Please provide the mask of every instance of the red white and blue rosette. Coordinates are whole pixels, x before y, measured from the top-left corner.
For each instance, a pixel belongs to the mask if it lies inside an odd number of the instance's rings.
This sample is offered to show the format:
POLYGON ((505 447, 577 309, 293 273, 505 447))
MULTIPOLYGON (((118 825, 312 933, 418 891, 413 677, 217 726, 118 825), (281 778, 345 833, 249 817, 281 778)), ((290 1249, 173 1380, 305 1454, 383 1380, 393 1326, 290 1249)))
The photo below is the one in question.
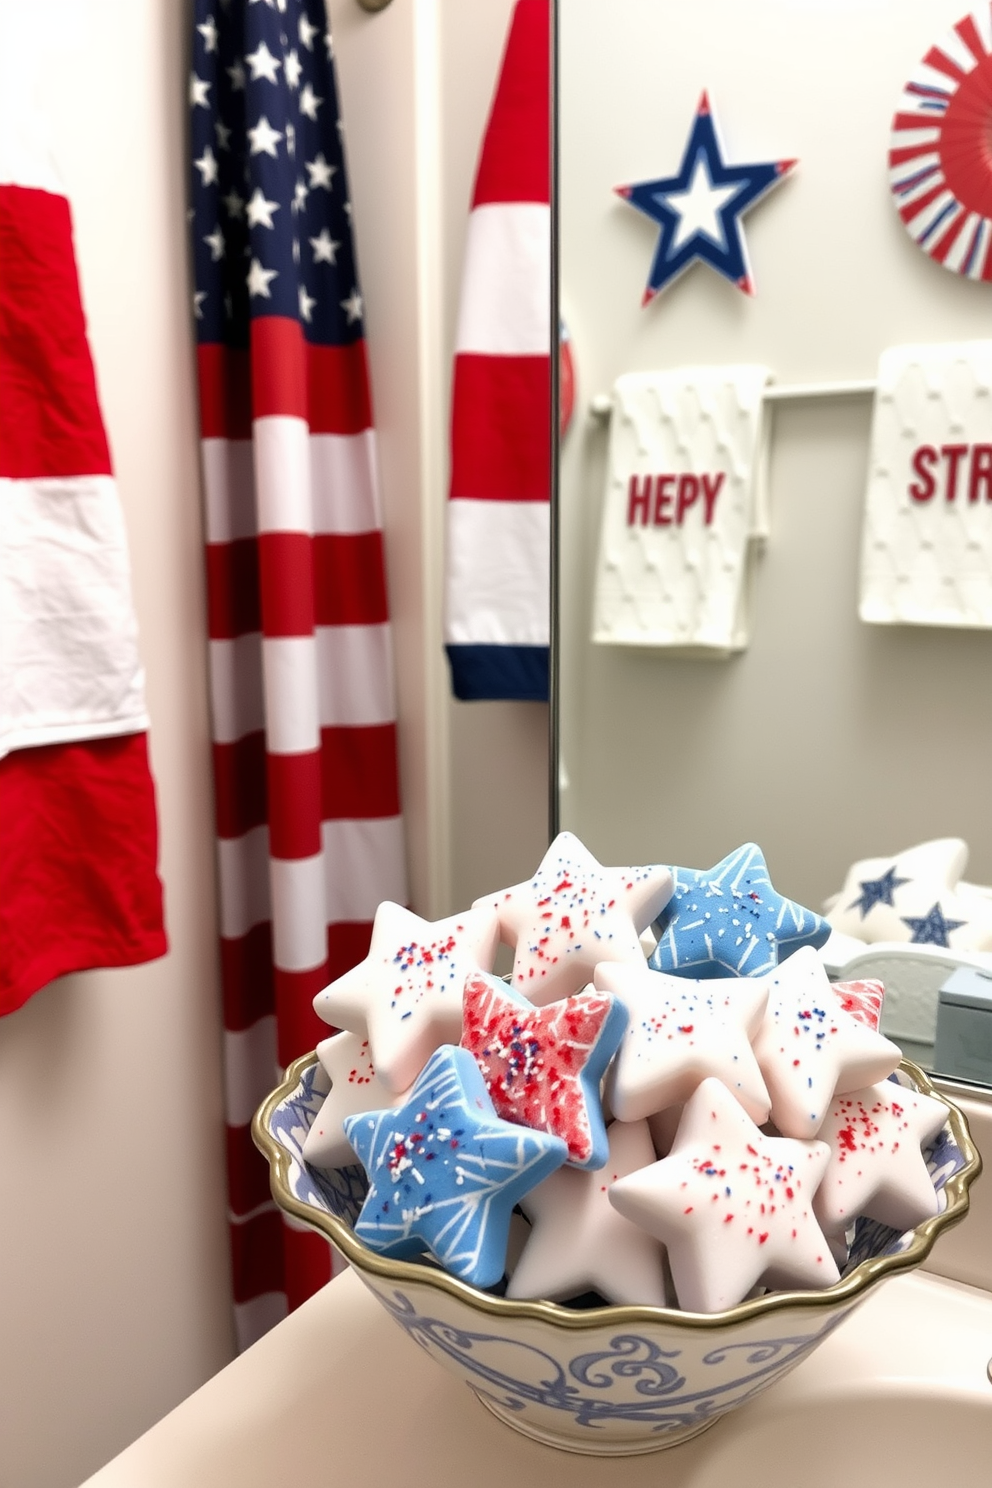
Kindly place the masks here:
POLYGON ((974 280, 992 281, 992 3, 978 6, 936 42, 918 64, 901 95, 890 138, 889 181, 899 214, 912 238, 933 259, 951 271, 974 280))

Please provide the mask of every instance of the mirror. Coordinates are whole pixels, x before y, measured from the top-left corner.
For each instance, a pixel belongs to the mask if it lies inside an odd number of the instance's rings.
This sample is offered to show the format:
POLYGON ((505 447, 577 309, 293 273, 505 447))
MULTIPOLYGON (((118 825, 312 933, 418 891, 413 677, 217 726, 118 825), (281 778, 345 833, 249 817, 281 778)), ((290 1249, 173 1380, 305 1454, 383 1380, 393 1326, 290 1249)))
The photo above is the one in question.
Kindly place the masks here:
MULTIPOLYGON (((889 139, 897 100, 920 57, 962 14, 962 1, 757 0, 745 8, 731 0, 612 0, 570 0, 559 8, 559 303, 573 346, 579 393, 574 421, 559 453, 559 801, 561 826, 576 832, 602 861, 714 864, 742 841, 761 844, 777 887, 816 909, 841 889, 850 865, 935 838, 963 837, 971 847, 966 878, 992 884, 992 830, 985 807, 992 732, 992 636, 989 630, 862 622, 858 615, 859 562, 876 374, 881 351, 892 345, 972 340, 992 324, 992 285, 946 271, 915 246, 894 209, 888 183, 889 139), (772 382, 763 410, 767 438, 768 538, 752 546, 747 645, 734 654, 700 656, 652 646, 596 643, 591 638, 610 433, 614 384, 625 373, 728 364, 765 366, 772 382), (704 91, 721 124, 727 160, 799 162, 741 221, 755 281, 752 296, 699 261, 641 307, 660 230, 614 188, 676 175, 704 91)), ((931 1009, 946 971, 931 957, 924 1000, 931 1009)), ((927 1063, 929 1044, 901 1035, 927 1063)))

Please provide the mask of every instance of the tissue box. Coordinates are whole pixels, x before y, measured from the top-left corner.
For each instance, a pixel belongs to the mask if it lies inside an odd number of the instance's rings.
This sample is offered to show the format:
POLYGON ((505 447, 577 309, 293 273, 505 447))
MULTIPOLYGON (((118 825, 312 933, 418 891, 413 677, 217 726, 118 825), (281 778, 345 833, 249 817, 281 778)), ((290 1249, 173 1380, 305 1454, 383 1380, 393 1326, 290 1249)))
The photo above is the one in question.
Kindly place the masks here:
POLYGON ((938 998, 936 1039, 933 1060, 933 1069, 941 1074, 988 1084, 992 1082, 992 974, 970 967, 958 967, 941 986, 938 998))

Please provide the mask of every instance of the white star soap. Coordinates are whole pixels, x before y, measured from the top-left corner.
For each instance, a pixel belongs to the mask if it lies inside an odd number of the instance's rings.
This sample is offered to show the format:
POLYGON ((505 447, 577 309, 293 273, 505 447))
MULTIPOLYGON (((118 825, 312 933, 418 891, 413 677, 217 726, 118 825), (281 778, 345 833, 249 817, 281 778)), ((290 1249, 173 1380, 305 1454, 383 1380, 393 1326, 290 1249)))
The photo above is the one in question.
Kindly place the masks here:
POLYGON ((367 1037, 378 1078, 392 1095, 398 1095, 413 1083, 433 1052, 443 1043, 458 1044, 462 1030, 462 991, 467 974, 492 970, 499 935, 497 918, 493 910, 481 907, 432 923, 387 900, 376 911, 369 953, 365 959, 314 997, 314 1009, 326 1023, 367 1037))
POLYGON ((759 1126, 770 1114, 770 1097, 750 1043, 761 1025, 768 999, 768 985, 764 979, 728 978, 693 980, 650 970, 643 964, 639 967, 605 964, 596 967, 594 978, 596 988, 620 998, 628 1010, 628 1025, 607 1076, 606 1089, 611 1110, 620 1121, 636 1121, 686 1101, 704 1078, 719 1077, 759 1126))
POLYGON ((356 1154, 345 1136, 343 1122, 346 1117, 390 1106, 404 1097, 394 1097, 377 1077, 371 1058, 368 1039, 350 1032, 342 1032, 318 1043, 316 1051, 319 1061, 330 1083, 329 1092, 304 1142, 303 1158, 314 1166, 326 1169, 348 1166, 357 1162, 356 1154))
POLYGON ((834 930, 870 944, 887 941, 934 945, 957 950, 992 950, 992 898, 961 882, 968 858, 968 846, 961 838, 931 840, 890 856, 865 859, 852 865, 827 917, 834 930))
POLYGON ((669 1305, 665 1289, 662 1248, 653 1237, 621 1216, 608 1200, 609 1184, 655 1161, 654 1148, 645 1122, 614 1122, 608 1130, 609 1155, 606 1167, 596 1172, 561 1167, 521 1200, 521 1208, 534 1225, 507 1288, 507 1297, 564 1300, 593 1290, 614 1304, 669 1305))
POLYGON ((824 1288, 840 1278, 829 1246, 812 1212, 813 1196, 831 1155, 824 1142, 764 1136, 718 1079, 706 1079, 687 1103, 670 1156, 615 1182, 609 1189, 609 1199, 618 1212, 665 1243, 679 1306, 688 1311, 712 1313, 737 1305, 758 1282, 769 1287, 824 1288))
POLYGON ((817 1135, 835 1092, 846 1092, 885 1078, 895 1070, 902 1056, 899 1047, 844 1010, 814 949, 805 947, 791 955, 765 982, 769 992, 767 1010, 752 1046, 771 1098, 771 1119, 784 1136, 808 1139, 817 1135))
POLYGON ((512 985, 540 1007, 579 991, 591 980, 595 965, 605 961, 644 965, 644 956, 639 937, 666 905, 672 893, 672 873, 663 866, 604 868, 572 833, 562 832, 551 844, 532 880, 476 901, 476 907, 490 905, 498 915, 502 940, 515 950, 512 985))
POLYGON ((945 1125, 948 1109, 941 1101, 911 1091, 894 1082, 888 1080, 834 1098, 819 1134, 831 1149, 831 1157, 814 1201, 814 1211, 825 1232, 839 1235, 861 1214, 905 1232, 938 1212, 938 1199, 921 1150, 945 1125))

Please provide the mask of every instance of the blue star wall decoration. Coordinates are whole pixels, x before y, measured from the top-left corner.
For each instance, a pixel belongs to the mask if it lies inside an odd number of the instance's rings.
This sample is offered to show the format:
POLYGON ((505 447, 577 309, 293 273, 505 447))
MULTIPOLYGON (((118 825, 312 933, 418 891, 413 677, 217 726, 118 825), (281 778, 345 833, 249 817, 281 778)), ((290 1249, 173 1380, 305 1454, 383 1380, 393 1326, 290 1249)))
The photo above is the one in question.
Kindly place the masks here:
POLYGON ((703 91, 677 175, 614 188, 618 194, 659 226, 660 235, 641 304, 646 305, 697 260, 705 262, 749 296, 755 293, 741 220, 745 212, 784 179, 797 163, 795 159, 735 166, 727 162, 708 96, 703 91))

